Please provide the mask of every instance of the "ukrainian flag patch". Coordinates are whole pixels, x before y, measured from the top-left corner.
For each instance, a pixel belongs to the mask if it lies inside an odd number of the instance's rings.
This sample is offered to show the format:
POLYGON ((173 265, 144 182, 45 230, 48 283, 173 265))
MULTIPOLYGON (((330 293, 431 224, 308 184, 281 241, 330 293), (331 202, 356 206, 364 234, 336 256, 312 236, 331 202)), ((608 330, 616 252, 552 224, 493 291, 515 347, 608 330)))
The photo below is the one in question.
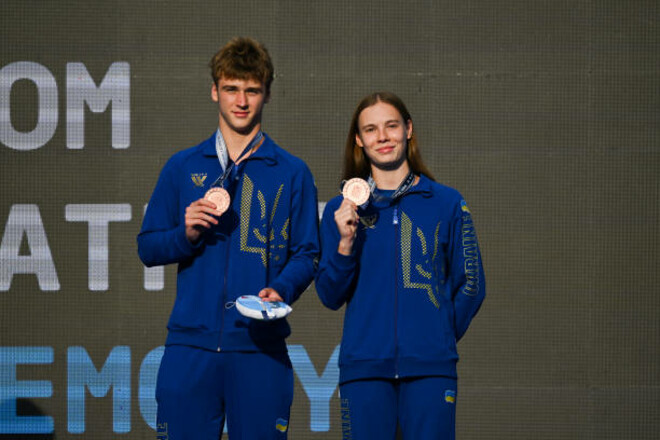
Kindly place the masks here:
POLYGON ((464 212, 469 214, 470 212, 470 211, 466 202, 464 201, 466 200, 461 200, 460 205, 461 203, 461 210, 464 212))
POLYGON ((454 404, 456 400, 456 391, 450 390, 446 390, 445 393, 445 402, 449 403, 454 404))
POLYGON ((288 421, 284 419, 280 418, 278 418, 275 426, 278 431, 283 432, 283 433, 287 431, 288 427, 288 421))

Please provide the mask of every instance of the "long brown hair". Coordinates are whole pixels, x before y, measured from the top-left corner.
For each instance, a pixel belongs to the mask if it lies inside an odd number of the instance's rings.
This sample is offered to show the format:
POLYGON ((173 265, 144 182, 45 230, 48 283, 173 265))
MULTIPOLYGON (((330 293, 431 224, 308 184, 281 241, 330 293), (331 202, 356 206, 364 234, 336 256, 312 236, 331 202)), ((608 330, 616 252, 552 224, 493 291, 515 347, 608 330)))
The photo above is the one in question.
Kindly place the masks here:
MULTIPOLYGON (((363 110, 380 102, 392 105, 400 114, 406 124, 412 119, 404 103, 399 97, 392 93, 383 91, 371 94, 363 98, 358 105, 352 117, 351 123, 345 146, 344 159, 343 179, 347 180, 354 177, 358 177, 367 179, 371 173, 371 168, 369 160, 364 152, 364 148, 359 147, 356 143, 355 139, 359 132, 359 118, 363 110)), ((407 142, 406 157, 409 166, 412 172, 417 175, 423 174, 432 180, 435 180, 423 161, 420 153, 413 124, 413 131, 411 137, 407 142)))

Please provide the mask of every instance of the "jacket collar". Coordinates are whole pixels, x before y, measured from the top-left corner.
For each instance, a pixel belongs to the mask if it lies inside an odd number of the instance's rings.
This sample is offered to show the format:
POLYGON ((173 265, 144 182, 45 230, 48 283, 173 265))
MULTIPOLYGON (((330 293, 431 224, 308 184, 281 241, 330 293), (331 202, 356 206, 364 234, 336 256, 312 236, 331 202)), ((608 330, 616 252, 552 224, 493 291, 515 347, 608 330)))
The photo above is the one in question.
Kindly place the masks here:
POLYGON ((430 197, 433 195, 432 186, 433 181, 424 175, 420 173, 420 178, 417 184, 412 186, 406 193, 404 196, 408 194, 418 193, 425 197, 430 197))
MULTIPOLYGON (((272 139, 264 132, 264 140, 261 146, 245 160, 256 160, 254 159, 264 160, 269 165, 274 165, 278 163, 277 159, 276 146, 272 139)), ((204 156, 217 157, 215 145, 216 131, 209 138, 201 143, 201 149, 204 156)))

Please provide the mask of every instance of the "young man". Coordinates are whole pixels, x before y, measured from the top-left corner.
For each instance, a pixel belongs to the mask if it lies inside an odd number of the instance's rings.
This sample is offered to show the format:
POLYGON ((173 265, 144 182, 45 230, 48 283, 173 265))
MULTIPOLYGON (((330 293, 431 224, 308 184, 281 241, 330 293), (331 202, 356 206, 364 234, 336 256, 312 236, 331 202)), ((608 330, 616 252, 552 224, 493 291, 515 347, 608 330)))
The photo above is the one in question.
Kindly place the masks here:
POLYGON ((313 279, 319 250, 316 191, 312 176, 304 162, 283 150, 261 130, 262 111, 269 98, 273 72, 272 62, 264 46, 250 38, 235 38, 217 52, 210 63, 213 80, 211 96, 219 107, 218 130, 197 146, 176 153, 164 166, 150 201, 138 239, 138 250, 141 260, 148 266, 178 263, 177 296, 168 325, 168 337, 157 380, 158 428, 172 439, 217 440, 221 435, 226 417, 230 439, 286 439, 293 390, 293 375, 285 341, 291 330, 285 319, 262 321, 241 316, 234 302, 241 295, 258 295, 265 301, 281 301, 292 305, 313 279))
POLYGON ((343 335, 339 360, 343 434, 355 440, 395 439, 398 424, 405 439, 454 439, 455 409, 457 390, 456 364, 458 360, 456 343, 464 334, 484 299, 485 287, 480 255, 470 211, 458 191, 434 182, 419 153, 411 116, 402 101, 392 93, 380 92, 365 97, 354 112, 344 154, 345 199, 340 195, 327 203, 321 224, 322 256, 316 280, 316 289, 323 304, 335 310, 346 304, 343 335), (360 196, 350 201, 352 193, 360 196))

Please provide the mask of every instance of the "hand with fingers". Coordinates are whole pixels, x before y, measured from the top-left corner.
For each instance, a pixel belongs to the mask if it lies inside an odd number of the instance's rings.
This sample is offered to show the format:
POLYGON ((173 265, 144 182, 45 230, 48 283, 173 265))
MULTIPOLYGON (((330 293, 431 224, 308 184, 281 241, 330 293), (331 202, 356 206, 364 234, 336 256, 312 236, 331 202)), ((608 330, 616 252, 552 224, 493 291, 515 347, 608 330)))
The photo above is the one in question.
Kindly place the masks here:
POLYGON ((213 225, 217 225, 218 221, 215 217, 218 213, 216 206, 213 202, 202 198, 193 202, 186 208, 185 215, 186 236, 189 242, 195 244, 200 238, 204 231, 210 229, 213 225))
POLYGON ((339 207, 335 212, 334 216, 338 231, 340 235, 340 239, 337 251, 341 254, 347 256, 351 254, 353 245, 355 238, 359 221, 359 217, 357 213, 357 205, 353 202, 347 199, 344 199, 339 207))
POLYGON ((268 287, 266 287, 259 292, 258 295, 261 298, 266 302, 275 302, 277 301, 282 302, 283 298, 279 295, 277 291, 272 288, 268 287))

